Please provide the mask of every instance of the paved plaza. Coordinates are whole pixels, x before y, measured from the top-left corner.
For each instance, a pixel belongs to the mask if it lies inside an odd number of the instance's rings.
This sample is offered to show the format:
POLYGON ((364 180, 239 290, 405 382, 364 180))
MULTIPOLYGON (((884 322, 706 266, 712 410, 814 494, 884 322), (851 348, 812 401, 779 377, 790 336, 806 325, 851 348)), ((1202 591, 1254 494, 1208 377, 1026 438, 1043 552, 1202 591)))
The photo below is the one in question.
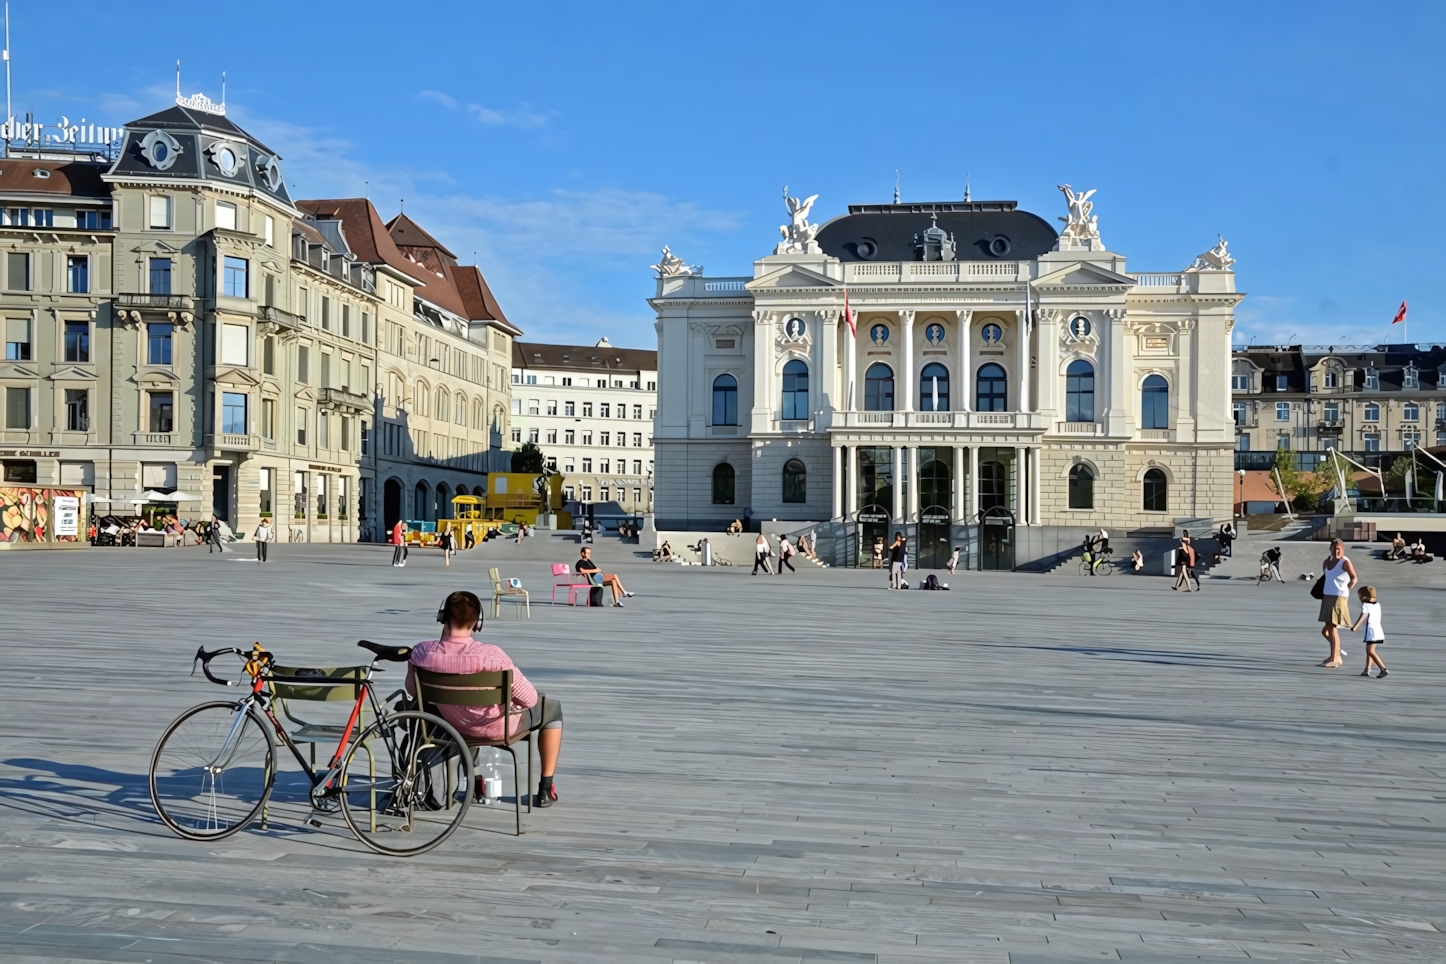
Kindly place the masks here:
POLYGON ((1307 584, 1208 578, 1201 594, 1172 594, 1166 578, 958 573, 949 593, 887 592, 884 572, 814 569, 769 579, 741 569, 654 565, 610 539, 595 551, 637 594, 622 610, 549 607, 547 562, 574 560, 575 544, 554 538, 480 547, 445 569, 434 551, 394 570, 387 546, 277 546, 268 567, 253 563, 250 546, 218 558, 202 549, 0 553, 8 663, 0 685, 0 955, 5 961, 525 962, 1025 962, 1237 960, 1446 961, 1446 656, 1438 639, 1446 565, 1396 572, 1363 562, 1384 603, 1390 679, 1362 680, 1363 646, 1351 636, 1346 669, 1326 670, 1307 584), (508 606, 483 632, 567 708, 557 807, 527 817, 524 837, 509 837, 510 811, 474 806, 463 830, 433 853, 387 860, 364 849, 335 817, 311 828, 296 802, 278 802, 272 823, 211 845, 180 840, 158 823, 145 791, 148 753, 178 711, 224 692, 188 672, 195 647, 264 643, 288 663, 358 663, 357 638, 404 644, 434 635, 433 613, 449 589, 485 590, 491 564, 532 589, 530 621, 508 606))

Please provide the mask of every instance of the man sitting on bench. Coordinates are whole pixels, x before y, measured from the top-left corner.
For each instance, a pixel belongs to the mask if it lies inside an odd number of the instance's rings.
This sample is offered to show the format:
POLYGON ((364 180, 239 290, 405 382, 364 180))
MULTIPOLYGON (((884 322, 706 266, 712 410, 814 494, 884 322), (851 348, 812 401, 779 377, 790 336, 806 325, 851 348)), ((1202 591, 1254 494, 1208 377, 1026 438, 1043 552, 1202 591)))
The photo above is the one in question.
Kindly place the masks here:
POLYGON ((593 591, 597 592, 596 603, 590 599, 590 604, 601 605, 601 591, 603 587, 612 588, 615 605, 619 608, 623 608, 622 597, 632 597, 634 593, 626 592, 617 574, 602 574, 596 563, 591 560, 591 547, 585 547, 581 550, 580 557, 573 570, 598 588, 590 591, 590 596, 593 591))

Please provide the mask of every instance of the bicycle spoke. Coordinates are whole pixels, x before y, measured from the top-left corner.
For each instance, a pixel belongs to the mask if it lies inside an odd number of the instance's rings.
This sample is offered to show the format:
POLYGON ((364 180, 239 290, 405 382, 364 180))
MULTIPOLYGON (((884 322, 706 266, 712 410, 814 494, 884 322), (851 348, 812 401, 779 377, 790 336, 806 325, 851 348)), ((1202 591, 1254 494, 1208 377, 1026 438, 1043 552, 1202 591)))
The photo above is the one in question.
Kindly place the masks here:
POLYGON ((178 835, 193 839, 215 839, 235 833, 252 821, 267 799, 275 776, 274 749, 268 732, 250 710, 238 714, 237 703, 211 703, 192 708, 175 721, 162 737, 153 755, 149 777, 152 801, 161 819, 178 835))

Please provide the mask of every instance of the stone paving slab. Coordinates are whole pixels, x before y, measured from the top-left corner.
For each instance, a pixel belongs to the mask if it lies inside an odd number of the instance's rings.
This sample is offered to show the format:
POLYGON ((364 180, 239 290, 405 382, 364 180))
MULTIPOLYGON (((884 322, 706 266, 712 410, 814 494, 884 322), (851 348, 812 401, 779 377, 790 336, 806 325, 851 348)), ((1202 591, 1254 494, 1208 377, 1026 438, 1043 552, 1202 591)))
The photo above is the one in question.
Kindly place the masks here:
POLYGON ((1445 740, 1440 695, 1446 659, 1436 642, 1446 568, 1361 564, 1386 601, 1388 680, 1357 677, 1364 649, 1351 637, 1347 670, 1324 671, 1308 585, 1208 579, 1201 594, 1171 594, 1164 578, 956 573, 950 593, 886 592, 883 573, 806 567, 781 577, 751 577, 746 570, 655 565, 610 539, 596 553, 639 594, 622 609, 548 606, 548 563, 575 559, 575 542, 546 538, 477 548, 446 568, 429 552, 394 570, 385 546, 278 546, 269 566, 194 549, 0 554, 9 671, 0 680, 0 954, 7 961, 665 962, 922 961, 1007 963, 1118 960, 1440 961, 1446 958, 1445 740), (383 859, 362 848, 336 819, 311 828, 297 795, 276 802, 272 823, 209 846, 175 839, 154 818, 144 784, 149 751, 170 718, 221 691, 187 674, 194 648, 263 642, 289 662, 329 666, 357 661, 356 638, 405 644, 432 635, 435 606, 451 588, 482 590, 492 564, 533 591, 530 621, 509 604, 483 631, 567 709, 559 805, 525 819, 528 834, 509 837, 510 813, 474 807, 463 830, 436 852, 411 860, 383 859))

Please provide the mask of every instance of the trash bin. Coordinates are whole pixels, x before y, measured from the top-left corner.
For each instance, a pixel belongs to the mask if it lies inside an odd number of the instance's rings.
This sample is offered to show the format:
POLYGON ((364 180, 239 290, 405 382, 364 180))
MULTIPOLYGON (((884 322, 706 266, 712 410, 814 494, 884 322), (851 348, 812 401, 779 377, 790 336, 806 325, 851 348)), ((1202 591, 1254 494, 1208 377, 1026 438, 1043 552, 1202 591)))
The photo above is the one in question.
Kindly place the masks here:
POLYGON ((1172 549, 1167 551, 1163 554, 1162 563, 1162 574, 1168 577, 1174 577, 1176 574, 1175 566, 1177 549, 1172 549))
POLYGON ((710 540, 704 538, 700 543, 701 553, 701 564, 705 566, 711 566, 713 563, 710 540))

